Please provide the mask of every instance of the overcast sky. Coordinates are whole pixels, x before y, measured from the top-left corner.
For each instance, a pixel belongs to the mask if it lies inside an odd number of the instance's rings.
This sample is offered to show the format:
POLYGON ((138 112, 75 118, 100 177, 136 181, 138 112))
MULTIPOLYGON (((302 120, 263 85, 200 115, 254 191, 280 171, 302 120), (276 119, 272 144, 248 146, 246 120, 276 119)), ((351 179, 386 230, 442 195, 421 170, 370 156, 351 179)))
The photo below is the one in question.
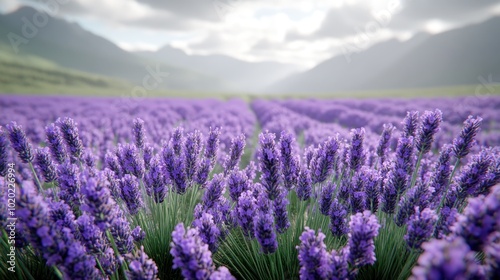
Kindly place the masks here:
MULTIPOLYGON (((460 26, 482 21, 495 15, 500 15, 500 0, 494 0, 337 0, 120 0, 58 0, 67 4, 60 4, 60 10, 57 15, 79 23, 83 28, 109 39, 126 50, 155 50, 165 45, 171 45, 192 54, 224 54, 250 61, 276 61, 296 64, 306 67, 311 67, 323 60, 342 53, 347 48, 365 48, 372 44, 392 38, 405 40, 422 31, 436 33, 460 26)), ((42 3, 57 0, 1 0, 0 9, 5 13, 25 4, 34 5, 39 8, 46 8, 42 3)))

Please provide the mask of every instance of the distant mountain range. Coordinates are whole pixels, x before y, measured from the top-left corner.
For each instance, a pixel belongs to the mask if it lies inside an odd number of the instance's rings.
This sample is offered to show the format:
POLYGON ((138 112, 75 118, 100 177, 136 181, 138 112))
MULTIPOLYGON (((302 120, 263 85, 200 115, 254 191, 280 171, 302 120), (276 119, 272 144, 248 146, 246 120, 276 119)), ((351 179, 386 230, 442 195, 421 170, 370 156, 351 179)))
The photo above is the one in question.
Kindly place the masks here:
POLYGON ((491 75, 493 82, 500 83, 500 17, 495 17, 481 23, 433 35, 425 34, 418 34, 408 41, 402 42, 395 40, 391 40, 377 44, 362 52, 350 54, 350 63, 344 55, 337 56, 323 62, 308 71, 292 75, 272 85, 268 90, 272 92, 326 92, 372 90, 450 86, 472 84, 479 84, 482 78, 487 81, 491 75))
MULTIPOLYGON (((500 18, 493 18, 487 21, 434 35, 426 34, 419 34, 407 41, 391 40, 377 44, 360 53, 352 54, 350 64, 342 55, 326 60, 310 70, 299 72, 301 68, 296 65, 268 62, 252 63, 222 55, 189 55, 179 49, 166 46, 155 52, 127 52, 108 40, 87 31, 77 24, 58 18, 49 18, 47 26, 38 29, 36 36, 30 39, 28 43, 19 45, 20 56, 37 57, 65 69, 70 69, 127 81, 136 85, 141 85, 151 69, 159 68, 163 72, 168 72, 170 76, 158 85, 159 89, 165 89, 206 92, 295 92, 308 93, 430 87, 450 86, 479 83, 478 76, 487 80, 491 74, 494 82, 500 82, 500 18)), ((30 20, 37 11, 30 7, 23 7, 13 12, 0 16, 0 52, 11 49, 8 35, 11 31, 21 36, 24 16, 30 20)), ((8 56, 16 57, 13 53, 8 56)))

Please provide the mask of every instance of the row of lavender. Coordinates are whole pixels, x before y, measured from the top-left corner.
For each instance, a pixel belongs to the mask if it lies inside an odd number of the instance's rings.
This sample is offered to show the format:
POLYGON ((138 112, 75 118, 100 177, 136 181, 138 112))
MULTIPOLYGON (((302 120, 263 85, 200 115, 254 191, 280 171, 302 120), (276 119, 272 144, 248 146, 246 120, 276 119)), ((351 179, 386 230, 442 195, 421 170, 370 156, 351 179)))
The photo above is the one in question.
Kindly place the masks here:
MULTIPOLYGON (((150 213, 159 205, 176 203, 176 197, 200 193, 201 199, 193 203, 193 230, 177 225, 172 235, 173 268, 180 268, 186 279, 230 278, 228 270, 223 267, 216 271, 211 255, 241 277, 250 278, 234 260, 225 259, 231 246, 223 246, 234 240, 238 242, 235 246, 256 242, 260 248, 259 254, 285 254, 282 248, 291 245, 301 266, 300 277, 304 279, 321 279, 362 277, 364 268, 376 261, 374 244, 381 228, 388 228, 392 222, 405 231, 406 249, 418 255, 422 243, 432 237, 440 239, 442 250, 425 252, 414 272, 415 277, 453 278, 451 273, 487 278, 498 274, 497 237, 500 225, 498 214, 499 199, 498 190, 484 197, 500 179, 499 150, 476 145, 473 158, 469 156, 482 120, 470 117, 462 128, 456 127, 453 145, 440 147, 440 155, 432 155, 431 148, 442 124, 442 111, 434 110, 423 114, 407 113, 393 151, 389 144, 396 134, 392 126, 386 125, 380 136, 368 137, 368 129, 357 129, 347 132, 342 126, 326 132, 330 137, 316 145, 299 150, 293 134, 279 132, 279 140, 273 133, 262 133, 259 139, 258 160, 241 169, 239 163, 246 142, 243 135, 233 134, 225 156, 221 157, 221 174, 212 174, 217 161, 221 131, 213 126, 208 128, 204 138, 201 132, 190 129, 189 121, 182 122, 189 128, 173 130, 169 141, 148 152, 148 142, 166 140, 154 138, 156 128, 139 119, 122 123, 121 131, 129 130, 128 134, 106 150, 97 162, 91 158, 99 155, 99 143, 83 142, 84 131, 70 119, 64 118, 47 127, 44 141, 51 149, 34 152, 21 127, 9 123, 4 136, 5 155, 15 150, 26 168, 34 164, 48 191, 33 192, 24 182, 19 201, 20 214, 30 245, 44 253, 45 260, 60 267, 64 275, 74 277, 89 275, 104 277, 122 269, 131 277, 155 278, 155 266, 139 246, 150 238, 149 227, 130 227, 136 217, 150 213), (327 239, 346 240, 331 252, 326 251, 325 235, 313 232, 320 228, 330 230, 327 239), (448 251, 465 256, 462 263, 446 264, 448 251), (80 258, 68 260, 69 248, 77 246, 80 258), (479 263, 469 256, 481 251, 486 257, 479 263), (64 240, 66 247, 56 249, 50 240, 64 240), (475 202, 465 208, 467 198, 473 196, 475 202), (444 260, 440 263, 431 262, 429 255, 444 260), (488 226, 479 232, 474 228, 487 222, 488 226), (311 226, 300 237, 294 232, 302 232, 305 226, 311 226), (328 222, 319 226, 313 221, 322 219, 328 222), (240 231, 245 239, 232 238, 240 231), (13 149, 8 149, 7 134, 13 149)), ((256 101, 253 106, 259 119, 278 111, 272 102, 256 101)), ((251 118, 241 106, 239 124, 251 131, 251 118)), ((236 256, 248 261, 258 257, 244 252, 236 256)), ((281 128, 296 133, 298 129, 293 126, 281 128)), ((394 250, 382 244, 378 250, 394 250)), ((287 266, 291 272, 295 269, 293 263, 287 266)), ((14 112, 23 110, 10 105, 14 112)), ((40 189, 43 185, 33 178, 40 189)))
POLYGON ((382 99, 364 100, 360 99, 332 100, 282 100, 266 101, 260 100, 253 103, 253 107, 263 128, 278 133, 284 129, 292 129, 298 134, 304 131, 306 144, 318 144, 328 137, 330 131, 337 131, 347 138, 350 128, 364 127, 367 132, 367 138, 375 138, 383 131, 383 124, 393 123, 400 130, 400 117, 405 115, 407 111, 418 111, 422 112, 439 108, 443 113, 445 121, 441 126, 441 132, 437 137, 433 148, 438 148, 443 144, 452 141, 459 125, 470 115, 476 115, 480 113, 481 117, 485 119, 482 129, 483 133, 478 137, 478 142, 487 146, 500 146, 500 122, 496 121, 498 117, 498 110, 500 106, 500 97, 491 96, 471 99, 470 97, 442 98, 398 99, 382 99))

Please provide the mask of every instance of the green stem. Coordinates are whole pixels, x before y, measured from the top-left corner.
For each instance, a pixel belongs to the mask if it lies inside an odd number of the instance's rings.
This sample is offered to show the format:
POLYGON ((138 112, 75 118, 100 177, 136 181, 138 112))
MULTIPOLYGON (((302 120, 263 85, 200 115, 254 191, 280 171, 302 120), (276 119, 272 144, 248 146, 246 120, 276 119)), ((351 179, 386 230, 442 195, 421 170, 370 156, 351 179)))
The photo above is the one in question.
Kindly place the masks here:
MULTIPOLYGON (((121 259, 121 256, 119 252, 113 237, 109 231, 108 229, 106 232, 107 237, 111 244, 117 258, 121 259)), ((120 265, 120 268, 122 272, 124 275, 125 279, 129 280, 128 279, 126 272, 127 269, 128 271, 128 266, 126 262, 127 261, 123 261, 123 265, 120 265)))
POLYGON ((58 278, 62 280, 63 279, 64 279, 62 272, 61 272, 55 265, 51 267, 53 268, 54 272, 58 278))
POLYGON ((418 177, 418 173, 421 163, 421 161, 423 157, 423 152, 420 152, 418 157, 415 169, 412 175, 412 179, 410 185, 408 189, 410 189, 415 185, 417 177, 418 177))
POLYGON ((35 171, 33 164, 30 161, 29 166, 30 168, 36 181, 39 192, 45 197, 45 195, 43 191, 42 185, 35 171))
MULTIPOLYGON (((452 172, 448 181, 448 183, 443 193, 441 198, 440 203, 436 211, 436 212, 438 215, 439 216, 442 206, 443 207, 446 196, 447 193, 451 184, 455 173, 460 163, 460 159, 456 159, 458 160, 456 161, 452 172)), ((439 219, 438 220, 439 222, 439 219)))

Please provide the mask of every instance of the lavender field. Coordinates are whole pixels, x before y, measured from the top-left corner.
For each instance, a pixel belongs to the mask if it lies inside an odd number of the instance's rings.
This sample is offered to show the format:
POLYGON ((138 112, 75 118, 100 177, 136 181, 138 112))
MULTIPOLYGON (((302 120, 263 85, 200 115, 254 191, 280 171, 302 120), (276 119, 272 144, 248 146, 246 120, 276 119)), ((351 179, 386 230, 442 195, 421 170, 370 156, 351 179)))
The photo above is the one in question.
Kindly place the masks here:
POLYGON ((0 97, 0 241, 0 279, 383 279, 500 279, 500 96, 398 99, 261 99, 245 100, 147 98, 126 104, 117 98, 6 96, 0 97))

